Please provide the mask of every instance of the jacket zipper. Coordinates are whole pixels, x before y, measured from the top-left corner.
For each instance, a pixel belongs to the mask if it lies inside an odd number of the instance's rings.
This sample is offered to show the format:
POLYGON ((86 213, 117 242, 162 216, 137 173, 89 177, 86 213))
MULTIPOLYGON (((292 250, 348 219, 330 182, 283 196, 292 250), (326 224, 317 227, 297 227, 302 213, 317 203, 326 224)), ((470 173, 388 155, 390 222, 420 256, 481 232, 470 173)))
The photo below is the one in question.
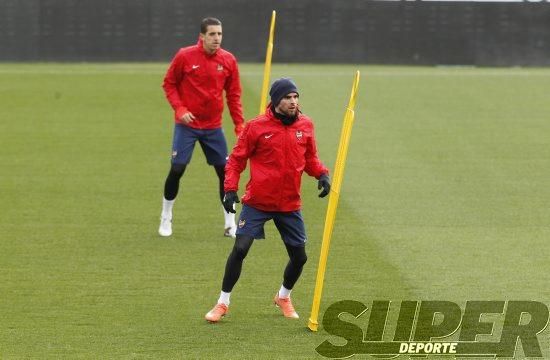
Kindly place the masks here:
POLYGON ((288 127, 283 125, 284 127, 284 141, 282 149, 284 154, 283 158, 284 160, 282 168, 284 172, 283 175, 281 190, 281 194, 279 200, 279 204, 278 208, 282 210, 282 204, 285 203, 283 196, 286 183, 287 177, 286 169, 288 168, 288 154, 287 149, 288 135, 288 127))

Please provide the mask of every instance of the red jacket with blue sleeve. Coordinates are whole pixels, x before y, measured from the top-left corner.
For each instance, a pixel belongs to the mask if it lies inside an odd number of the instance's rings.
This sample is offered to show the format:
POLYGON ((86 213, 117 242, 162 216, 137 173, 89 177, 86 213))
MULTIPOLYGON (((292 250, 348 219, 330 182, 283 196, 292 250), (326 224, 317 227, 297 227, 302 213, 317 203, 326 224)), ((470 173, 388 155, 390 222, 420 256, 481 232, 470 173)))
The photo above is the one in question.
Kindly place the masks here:
POLYGON ((255 118, 247 123, 229 157, 225 170, 224 191, 237 191, 241 172, 246 168, 247 163, 250 159, 250 179, 246 186, 246 190, 242 197, 243 203, 263 211, 274 211, 287 212, 299 210, 301 206, 301 180, 303 172, 318 179, 322 174, 328 174, 329 170, 322 164, 318 157, 313 124, 310 118, 303 114, 299 113, 297 120, 291 125, 286 126, 278 119, 274 115, 269 105, 266 113, 255 118))
POLYGON ((202 40, 199 38, 198 44, 180 49, 174 57, 164 78, 163 87, 166 97, 175 113, 175 122, 181 122, 179 119, 187 112, 191 112, 195 117, 194 121, 185 125, 198 129, 213 129, 222 127, 223 97, 223 91, 225 91, 228 107, 235 126, 236 133, 241 132, 244 122, 241 101, 241 89, 238 66, 236 59, 231 53, 221 48, 211 55, 205 52, 202 40))

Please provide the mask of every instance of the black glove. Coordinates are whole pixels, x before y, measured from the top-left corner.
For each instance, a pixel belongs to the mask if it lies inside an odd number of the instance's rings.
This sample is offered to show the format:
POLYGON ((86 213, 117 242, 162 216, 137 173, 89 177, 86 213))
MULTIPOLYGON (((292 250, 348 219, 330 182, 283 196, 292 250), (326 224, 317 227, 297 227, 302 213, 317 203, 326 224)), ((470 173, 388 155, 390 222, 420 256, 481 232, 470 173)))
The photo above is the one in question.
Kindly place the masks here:
POLYGON ((331 185, 329 176, 326 174, 322 174, 319 179, 318 182, 318 187, 319 191, 322 187, 323 191, 318 195, 321 198, 325 197, 330 191, 331 185))
POLYGON ((225 193, 223 201, 223 206, 227 213, 236 213, 235 207, 234 204, 236 203, 240 203, 240 201, 236 192, 234 191, 229 191, 225 193))

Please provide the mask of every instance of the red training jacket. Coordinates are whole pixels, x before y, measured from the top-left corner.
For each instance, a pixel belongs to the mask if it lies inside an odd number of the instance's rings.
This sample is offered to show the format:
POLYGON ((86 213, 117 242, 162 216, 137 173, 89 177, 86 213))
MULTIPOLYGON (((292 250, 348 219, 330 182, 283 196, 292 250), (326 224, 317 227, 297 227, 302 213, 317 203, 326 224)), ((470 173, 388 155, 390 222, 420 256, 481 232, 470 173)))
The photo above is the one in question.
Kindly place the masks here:
POLYGON ((293 124, 286 126, 278 119, 274 115, 269 104, 266 113, 255 118, 247 123, 229 157, 225 170, 224 191, 237 191, 241 172, 246 168, 247 160, 250 159, 250 179, 246 186, 246 190, 242 198, 243 203, 263 211, 274 211, 287 212, 299 210, 301 206, 300 191, 302 174, 304 170, 308 175, 318 178, 323 174, 329 174, 328 170, 321 162, 318 157, 313 124, 310 118, 300 113, 297 120, 293 124))
POLYGON ((235 57, 229 52, 220 48, 211 56, 204 51, 202 40, 199 38, 198 44, 192 46, 181 48, 174 57, 164 78, 163 87, 167 99, 175 112, 175 122, 183 123, 179 120, 186 112, 191 112, 195 117, 194 121, 185 125, 197 129, 213 129, 222 127, 223 98, 222 94, 225 89, 227 102, 237 135, 242 130, 244 122, 241 101, 241 89, 238 66, 235 57))

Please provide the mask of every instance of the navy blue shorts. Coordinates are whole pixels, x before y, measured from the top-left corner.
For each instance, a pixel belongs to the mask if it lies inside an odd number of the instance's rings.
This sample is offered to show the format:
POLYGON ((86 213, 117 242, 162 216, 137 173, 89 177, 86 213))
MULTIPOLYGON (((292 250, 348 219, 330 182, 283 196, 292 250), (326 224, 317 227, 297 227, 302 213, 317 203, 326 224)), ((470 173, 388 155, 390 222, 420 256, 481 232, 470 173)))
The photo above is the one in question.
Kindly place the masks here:
POLYGON ((273 219, 283 241, 290 246, 299 247, 304 247, 307 240, 303 218, 300 210, 289 212, 265 212, 246 205, 243 205, 240 215, 237 228, 236 235, 247 235, 257 239, 265 239, 264 226, 265 222, 273 219))
POLYGON ((206 158, 209 165, 217 166, 226 164, 228 155, 226 140, 224 134, 223 129, 195 129, 179 123, 175 123, 172 151, 172 164, 187 164, 190 162, 196 141, 199 141, 206 158))

